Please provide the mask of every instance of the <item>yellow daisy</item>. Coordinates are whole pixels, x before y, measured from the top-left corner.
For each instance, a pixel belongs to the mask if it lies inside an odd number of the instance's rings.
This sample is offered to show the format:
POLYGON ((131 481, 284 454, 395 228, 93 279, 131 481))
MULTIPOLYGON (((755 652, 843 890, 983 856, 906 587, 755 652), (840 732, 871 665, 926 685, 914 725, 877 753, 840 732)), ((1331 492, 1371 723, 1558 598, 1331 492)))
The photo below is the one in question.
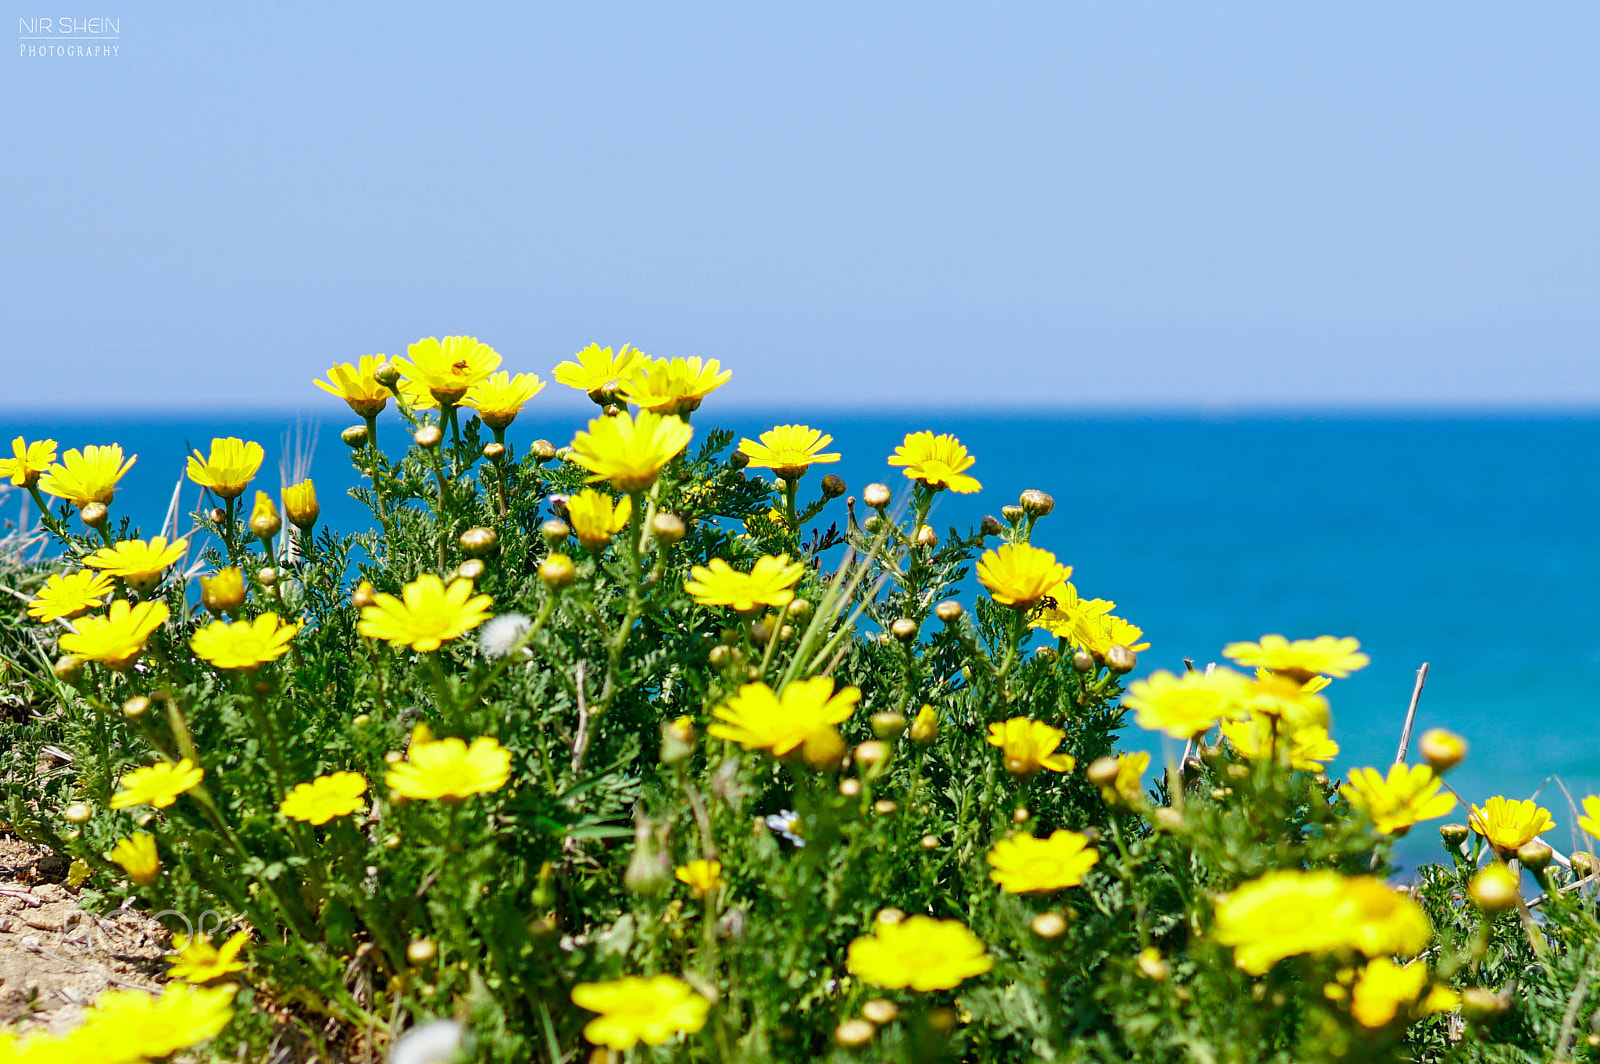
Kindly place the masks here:
POLYGON ((356 772, 341 771, 318 777, 309 782, 296 785, 280 804, 280 812, 286 817, 319 826, 334 818, 360 812, 365 809, 363 797, 367 790, 367 780, 356 772))
POLYGON ((106 576, 123 578, 135 592, 144 595, 158 585, 166 569, 186 556, 187 539, 181 539, 169 545, 164 536, 154 536, 149 541, 129 540, 98 549, 83 560, 84 566, 101 570, 106 576))
POLYGON ((304 531, 309 531, 316 523, 320 515, 320 510, 313 481, 309 478, 297 483, 283 488, 284 509, 292 524, 304 531))
POLYGON ((375 372, 386 363, 383 355, 362 355, 355 366, 347 362, 335 364, 328 372, 326 381, 319 379, 312 382, 326 392, 346 401, 353 412, 364 418, 374 417, 385 409, 390 391, 376 380, 375 372))
POLYGON ((51 574, 26 608, 29 615, 43 622, 75 618, 101 606, 114 589, 113 581, 104 574, 88 569, 82 569, 69 574, 51 574))
POLYGON ((720 861, 701 859, 695 859, 675 869, 675 878, 679 881, 688 884, 697 897, 702 897, 719 887, 722 882, 722 866, 720 861))
POLYGON ((605 982, 575 984, 571 992, 571 1001, 579 1007, 599 1014, 584 1027, 583 1034, 591 1043, 619 1051, 631 1049, 642 1040, 646 1045, 660 1046, 680 1035, 698 1032, 705 1024, 710 1002, 682 980, 670 975, 658 975, 648 978, 630 976, 605 982))
POLYGON ((504 786, 509 781, 510 753, 492 738, 482 737, 474 739, 470 746, 458 738, 433 739, 425 727, 419 727, 408 748, 406 759, 395 764, 386 774, 385 783, 404 798, 420 800, 461 800, 473 795, 491 792, 504 786))
POLYGON ((149 636, 167 620, 169 612, 165 602, 153 601, 131 604, 124 599, 112 603, 106 615, 84 617, 76 622, 77 632, 63 634, 58 643, 64 652, 116 668, 125 668, 142 651, 149 636))
POLYGON ((793 751, 813 736, 847 720, 852 714, 861 694, 856 687, 842 687, 836 693, 833 680, 827 676, 789 682, 780 695, 763 682, 744 684, 735 696, 712 711, 717 720, 708 726, 707 735, 737 742, 747 750, 766 749, 779 758, 793 751))
POLYGON ((520 373, 513 377, 505 370, 489 375, 471 387, 462 401, 462 405, 475 409, 484 423, 494 430, 502 430, 511 424, 527 403, 546 387, 536 374, 520 373))
POLYGON ((37 484, 40 477, 55 462, 57 443, 53 440, 42 440, 26 444, 24 437, 18 436, 13 441, 13 458, 0 459, 0 477, 8 477, 13 485, 19 487, 29 487, 37 484))
POLYGON ((1220 730, 1236 752, 1249 760, 1264 760, 1274 756, 1296 770, 1322 772, 1327 761, 1338 755, 1340 748, 1323 727, 1312 724, 1294 726, 1270 717, 1251 716, 1241 721, 1221 721, 1220 730))
POLYGON ((554 367, 553 376, 557 382, 588 394, 596 401, 604 405, 610 404, 618 391, 629 379, 633 371, 647 356, 626 344, 614 355, 611 347, 602 348, 597 344, 591 344, 574 355, 575 361, 565 361, 554 367))
POLYGON ((1401 834, 1420 821, 1437 818, 1450 812, 1456 805, 1456 797, 1443 791, 1443 783, 1427 765, 1410 766, 1395 764, 1390 766, 1386 776, 1375 768, 1359 768, 1351 771, 1349 783, 1339 789, 1352 805, 1372 819, 1377 831, 1386 834, 1401 834))
POLYGON ((1187 673, 1181 677, 1160 670, 1146 679, 1132 682, 1123 703, 1136 711, 1135 720, 1142 729, 1163 731, 1174 738, 1188 739, 1206 732, 1222 720, 1234 718, 1242 714, 1242 701, 1249 689, 1247 678, 1226 668, 1217 668, 1209 676, 1199 672, 1187 673))
POLYGON ((173 804, 179 796, 200 783, 205 772, 186 757, 175 763, 162 762, 135 770, 119 778, 119 788, 108 803, 113 810, 148 804, 156 808, 164 808, 173 804))
POLYGON ((159 877, 161 865, 154 836, 144 832, 136 832, 130 837, 119 840, 107 857, 122 868, 132 882, 140 886, 148 886, 159 877))
POLYGON ((252 669, 281 657, 288 651, 290 642, 303 626, 299 623, 284 624, 276 613, 262 613, 252 621, 229 622, 218 620, 195 632, 189 644, 197 656, 222 669, 252 669))
POLYGON ((1071 575, 1071 567, 1059 564, 1053 553, 1024 543, 1005 543, 995 550, 985 551, 977 563, 978 580, 991 594, 995 602, 1025 612, 1037 605, 1048 593, 1071 575))
POLYGON ((1515 850, 1544 832, 1553 829, 1555 825, 1549 812, 1532 800, 1509 800, 1500 795, 1488 799, 1483 808, 1473 805, 1469 817, 1469 827, 1501 851, 1515 850))
POLYGON ((474 595, 472 581, 464 579, 453 580, 447 588, 437 575, 425 574, 404 587, 401 598, 385 593, 377 594, 374 604, 362 608, 358 629, 362 636, 389 641, 394 646, 409 646, 423 652, 437 650, 442 643, 457 638, 488 619, 492 598, 485 594, 474 595))
POLYGON ((230 437, 212 439, 209 459, 196 449, 188 461, 187 476, 195 483, 207 488, 221 499, 232 499, 242 495, 262 464, 264 452, 260 444, 230 437))
POLYGON ((679 417, 659 415, 644 409, 636 417, 625 411, 615 416, 604 416, 591 421, 587 430, 576 433, 572 445, 572 460, 590 471, 589 483, 608 479, 617 490, 628 493, 645 491, 655 483, 662 469, 687 447, 693 435, 691 427, 679 417))
POLYGON ((1265 635, 1258 643, 1238 642, 1226 645, 1223 654, 1242 667, 1260 667, 1304 682, 1318 675, 1343 678, 1369 664, 1371 658, 1359 651, 1360 641, 1352 637, 1339 638, 1326 635, 1315 638, 1290 641, 1281 635, 1265 635))
POLYGON ((772 469, 779 478, 791 481, 801 478, 812 464, 838 463, 842 456, 837 453, 821 453, 823 448, 832 442, 832 437, 806 425, 779 425, 759 435, 759 441, 743 438, 738 450, 747 457, 751 467, 772 469))
POLYGON ((1066 733, 1045 723, 1018 716, 1001 723, 993 723, 988 726, 988 744, 1001 749, 1007 770, 1018 777, 1027 778, 1044 769, 1058 773, 1071 771, 1076 761, 1070 754, 1056 752, 1066 733))
POLYGON ((731 371, 723 371, 717 359, 704 360, 696 356, 691 358, 646 359, 634 367, 620 389, 621 397, 644 410, 648 410, 664 415, 678 415, 690 413, 697 409, 705 397, 731 379, 731 371))
POLYGON ((748 574, 737 572, 724 559, 712 558, 707 566, 692 566, 684 588, 698 604, 713 606, 729 606, 740 612, 749 613, 763 606, 780 607, 788 605, 794 598, 794 588, 806 570, 803 562, 790 563, 787 553, 776 556, 765 555, 757 559, 748 574))
POLYGON ((907 435, 887 462, 892 466, 903 466, 905 476, 935 490, 948 488, 959 493, 973 493, 980 490, 982 484, 966 472, 976 461, 953 435, 945 434, 936 436, 930 430, 907 435))
POLYGON ((990 879, 1008 893, 1050 892, 1078 885, 1098 860, 1098 855, 1089 845, 1089 837, 1076 832, 1056 829, 1048 838, 1041 839, 1026 835, 1015 835, 997 842, 986 857, 991 868, 990 879))
POLYGON ((167 955, 166 959, 169 965, 168 978, 194 984, 202 984, 244 970, 247 966, 236 958, 250 938, 248 930, 241 930, 228 938, 220 948, 212 945, 210 936, 203 934, 192 937, 178 932, 173 937, 174 952, 167 955))
POLYGON ((603 551, 610 543, 613 536, 627 527, 633 511, 631 496, 625 495, 615 501, 609 494, 592 489, 586 489, 567 499, 568 517, 575 535, 583 546, 595 552, 603 551))
POLYGON ((96 502, 108 505, 112 502, 118 481, 135 464, 136 456, 124 459, 120 445, 113 444, 105 446, 87 446, 81 453, 74 448, 65 452, 60 463, 51 466, 39 479, 37 488, 46 493, 70 501, 81 509, 96 502))
POLYGON ((408 358, 391 360, 406 379, 416 385, 427 389, 434 399, 440 403, 459 404, 472 387, 487 379, 501 364, 501 356, 490 347, 473 337, 448 336, 441 340, 432 337, 424 338, 408 346, 408 358))
POLYGON ((872 935, 859 937, 848 946, 846 964, 848 971, 865 982, 888 989, 908 988, 920 992, 955 988, 966 979, 986 973, 993 965, 982 941, 960 922, 918 915, 896 922, 877 921, 872 935))

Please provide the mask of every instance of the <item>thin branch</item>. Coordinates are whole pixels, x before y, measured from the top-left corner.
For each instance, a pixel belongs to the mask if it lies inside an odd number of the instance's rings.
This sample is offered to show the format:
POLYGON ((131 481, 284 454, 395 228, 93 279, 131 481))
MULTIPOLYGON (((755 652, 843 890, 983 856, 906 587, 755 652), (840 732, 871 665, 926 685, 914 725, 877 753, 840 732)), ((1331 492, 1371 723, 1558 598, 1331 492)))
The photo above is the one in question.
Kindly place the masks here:
POLYGON ((1424 662, 1417 671, 1414 687, 1405 719, 1395 760, 1396 764, 1404 763, 1407 754, 1418 706, 1429 669, 1429 662, 1424 662))

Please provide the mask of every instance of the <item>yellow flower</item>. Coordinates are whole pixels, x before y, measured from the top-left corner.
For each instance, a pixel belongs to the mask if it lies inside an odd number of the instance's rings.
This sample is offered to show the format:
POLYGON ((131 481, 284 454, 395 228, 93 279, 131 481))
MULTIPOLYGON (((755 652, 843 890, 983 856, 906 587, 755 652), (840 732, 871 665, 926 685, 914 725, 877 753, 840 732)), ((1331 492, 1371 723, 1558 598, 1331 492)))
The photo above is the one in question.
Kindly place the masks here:
POLYGON ((1223 721, 1220 725, 1221 732, 1238 754, 1250 760, 1263 760, 1276 756, 1280 763, 1286 759, 1292 769, 1321 773, 1327 760, 1337 756, 1340 748, 1323 727, 1308 724, 1293 728, 1286 722, 1280 727, 1273 718, 1252 716, 1240 721, 1223 721))
POLYGON ((510 753, 490 737, 475 738, 470 747, 460 738, 433 740, 425 727, 419 727, 408 748, 406 759, 395 764, 386 774, 386 784, 405 798, 428 800, 457 800, 499 789, 509 781, 510 753))
POLYGON ((632 498, 625 495, 619 500, 615 500, 608 494, 592 489, 586 489, 568 498, 567 504, 568 516, 573 530, 582 545, 593 551, 603 551, 611 541, 613 536, 627 527, 632 514, 632 498))
POLYGON ((220 498, 232 499, 242 495, 262 464, 264 453, 262 446, 254 442, 247 442, 235 437, 212 439, 209 459, 196 450, 188 460, 187 473, 190 480, 208 489, 220 498))
POLYGON ((208 989, 181 982, 166 984, 159 999, 142 990, 109 990, 96 1001, 85 1026, 102 1041, 131 1050, 142 1058, 161 1059, 216 1037, 234 1016, 231 1003, 237 987, 229 983, 208 989))
POLYGON ((264 613, 250 621, 227 622, 219 620, 195 632, 189 644, 197 656, 222 669, 250 669, 283 656, 288 650, 290 642, 303 626, 298 623, 284 625, 276 613, 264 613))
POLYGON ((355 366, 349 363, 337 363, 328 371, 328 381, 314 380, 314 384, 328 393, 345 400, 354 413, 364 418, 374 417, 385 409, 390 391, 376 380, 375 373, 386 362, 382 355, 362 355, 355 366))
POLYGON ((1275 871, 1241 886, 1217 900, 1212 938, 1219 943, 1234 948, 1236 966, 1258 976, 1286 957, 1308 953, 1330 953, 1347 945, 1344 931, 1332 917, 1345 900, 1346 880, 1333 871, 1275 871))
POLYGON ((704 896, 720 886, 722 882, 722 866, 720 861, 701 859, 696 859, 674 869, 676 879, 690 886, 696 896, 704 896))
POLYGON ((1209 676, 1200 672, 1187 673, 1180 677, 1163 670, 1130 685, 1123 703, 1136 711, 1136 721, 1141 728, 1162 731, 1174 738, 1188 739, 1207 731, 1221 721, 1238 716, 1241 711, 1240 704, 1248 689, 1248 680, 1227 668, 1217 668, 1209 676))
POLYGON ((391 360, 408 382, 426 389, 440 403, 459 404, 473 386, 484 380, 501 365, 502 358, 492 348, 472 337, 448 336, 441 340, 429 337, 408 345, 408 359, 395 358, 391 360))
POLYGON ((69 574, 51 574, 27 607, 29 615, 43 622, 74 618, 100 606, 115 588, 111 579, 104 574, 88 569, 82 569, 69 574))
POLYGON ((228 938, 220 948, 213 946, 209 936, 202 934, 192 938, 180 932, 172 936, 175 952, 167 955, 169 965, 168 978, 194 984, 202 984, 245 969, 246 965, 236 958, 249 939, 249 931, 241 930, 228 938))
POLYGON ((247 597, 242 571, 235 567, 227 567, 209 576, 200 576, 200 581, 203 605, 214 614, 236 615, 247 597))
POLYGON ((1018 716, 1001 723, 991 723, 988 728, 987 744, 1001 748, 1006 769, 1016 776, 1027 778, 1042 769, 1060 773, 1069 771, 1075 766, 1075 759, 1068 754, 1055 752, 1067 733, 1044 723, 1018 716))
POLYGON ((1532 800, 1508 800, 1500 795, 1488 799, 1482 809, 1473 804, 1469 818, 1469 825, 1473 831, 1487 839, 1492 845, 1502 850, 1514 850, 1555 826, 1549 812, 1532 800))
POLYGON ((81 453, 75 449, 66 451, 60 464, 52 465, 38 482, 39 489, 48 494, 71 501, 80 508, 96 502, 109 505, 112 501, 117 483, 136 461, 136 455, 124 461, 121 445, 114 444, 106 446, 87 446, 81 453))
POLYGON ((1097 853, 1089 847, 1087 836, 1067 830, 1056 830, 1046 840, 1024 835, 1015 835, 997 842, 986 857, 992 869, 988 876, 1005 891, 1011 893, 1050 892, 1078 885, 1098 859, 1097 853))
POLYGON ((1030 627, 1045 629, 1056 637, 1078 642, 1078 626, 1089 620, 1107 615, 1115 606, 1114 602, 1102 599, 1081 599, 1074 585, 1064 580, 1050 590, 1043 600, 1043 607, 1030 620, 1030 627))
POLYGON ((1400 834, 1418 822, 1443 816, 1455 808, 1456 800, 1452 794, 1442 792, 1443 783, 1427 765, 1407 766, 1395 763, 1389 767, 1386 778, 1377 768, 1359 768, 1351 771, 1349 783, 1339 789, 1354 808, 1360 810, 1373 820, 1376 830, 1385 834, 1400 834))
POLYGON ((186 757, 175 763, 162 762, 135 770, 121 777, 118 782, 120 788, 112 797, 108 806, 114 810, 147 804, 157 808, 165 808, 173 804, 179 796, 199 784, 205 772, 186 757))
POLYGON ((418 411, 438 409, 440 404, 424 382, 403 378, 397 384, 398 400, 407 410, 418 411))
POLYGON ((795 480, 803 476, 812 464, 834 463, 842 460, 839 453, 818 453, 832 441, 832 437, 806 425, 779 425, 759 435, 759 441, 743 438, 738 450, 747 457, 751 467, 772 469, 783 480, 795 480))
POLYGON ((765 555, 756 560, 749 574, 737 572, 724 559, 712 558, 708 566, 693 566, 684 587, 698 604, 712 606, 730 606, 738 611, 748 613, 761 606, 784 607, 794 599, 793 589, 806 571, 803 562, 790 563, 787 553, 776 556, 765 555))
POLYGON ((553 376, 557 382, 588 394, 599 403, 606 404, 632 375, 633 371, 647 356, 625 343, 616 355, 610 347, 600 348, 598 344, 591 344, 574 355, 576 361, 565 361, 554 367, 553 376))
POLYGON ((1398 955, 1410 956, 1421 952, 1427 945, 1431 935, 1431 926, 1425 913, 1415 900, 1373 876, 1358 876, 1345 881, 1343 898, 1329 918, 1342 930, 1347 945, 1371 957, 1398 955))
POLYGON ((476 409, 480 418, 492 429, 503 429, 511 424, 527 403, 544 389, 545 385, 536 374, 520 373, 513 377, 506 370, 489 375, 471 387, 461 404, 476 409))
POLYGON ((314 526, 320 515, 320 510, 313 481, 308 478, 296 484, 283 488, 283 498, 284 508, 291 522, 298 528, 307 532, 314 526))
POLYGON ((846 965, 848 971, 868 983, 888 989, 910 988, 920 992, 954 988, 966 979, 988 972, 993 964, 982 941, 960 922, 917 915, 897 922, 876 921, 873 934, 856 938, 848 947, 846 965))
POLYGON ((832 678, 819 676, 790 682, 780 696, 763 682, 745 684, 734 697, 712 712, 718 720, 707 727, 707 735, 739 742, 746 750, 765 749, 780 757, 796 749, 810 737, 848 719, 860 697, 860 690, 854 687, 844 687, 835 692, 832 678))
POLYGON ((903 466, 905 476, 935 490, 948 488, 959 493, 973 493, 980 490, 981 484, 973 477, 965 473, 976 461, 954 436, 947 434, 935 435, 930 431, 908 434, 887 462, 892 466, 903 466))
POLYGON ((658 975, 648 978, 629 976, 606 982, 583 982, 573 987, 570 998, 576 1006, 600 1014, 584 1026, 584 1035, 591 1043, 615 1050, 628 1050, 641 1041, 648 1045, 659 1046, 682 1034, 699 1032, 704 1026, 710 1002, 682 980, 670 975, 658 975))
POLYGON ((1054 553, 1026 544, 1005 543, 995 550, 985 551, 978 561, 977 573, 980 583, 989 590, 994 601, 1020 611, 1029 611, 1071 574, 1071 567, 1058 564, 1054 553))
POLYGON ((319 826, 334 818, 359 812, 365 808, 363 797, 367 789, 367 780, 358 773, 343 771, 317 777, 309 782, 296 785, 280 804, 280 811, 284 816, 319 826))
POLYGON ((1148 752, 1122 753, 1116 757, 1117 773, 1112 781, 1100 789, 1105 802, 1130 806, 1139 805, 1145 798, 1142 779, 1150 764, 1151 756, 1148 752))
POLYGON ((437 650, 443 642, 456 638, 487 620, 493 599, 485 594, 474 595, 471 580, 454 579, 448 587, 434 574, 424 574, 404 587, 401 598, 385 593, 378 593, 374 604, 363 608, 358 628, 361 635, 390 642, 394 646, 409 646, 423 652, 437 650))
POLYGON ((1265 635, 1258 643, 1238 642, 1227 645, 1223 651, 1224 655, 1243 667, 1260 667, 1304 681, 1318 675, 1342 678, 1370 663, 1369 656, 1359 652, 1360 641, 1351 637, 1339 638, 1327 635, 1291 642, 1281 635, 1265 635))
POLYGON ((77 632, 62 635, 58 643, 63 651, 89 660, 98 661, 114 668, 125 668, 142 651, 149 636, 167 620, 169 612, 165 602, 153 601, 131 604, 124 599, 112 602, 106 616, 88 616, 76 622, 77 632))
POLYGON ((13 441, 13 458, 0 459, 0 477, 9 477, 13 486, 24 487, 36 485, 41 474, 47 471, 56 458, 57 443, 53 440, 42 440, 26 444, 24 437, 18 436, 13 441))
POLYGON ((1445 987, 1435 987, 1424 997, 1423 990, 1428 989, 1429 975, 1426 962, 1418 961, 1401 966, 1385 956, 1370 961, 1361 971, 1351 991, 1351 1015, 1362 1026, 1375 1029, 1386 1026, 1403 1010, 1408 1019, 1413 1015, 1425 1015, 1455 1007, 1455 993, 1445 987))
POLYGON ((643 410, 636 417, 625 411, 615 416, 603 416, 590 422, 588 430, 576 433, 572 445, 572 460, 590 471, 589 483, 608 479, 617 490, 629 493, 644 491, 654 484, 663 468, 687 446, 694 432, 682 419, 643 410))
POLYGON ((1600 797, 1589 796, 1584 798, 1582 805, 1584 812, 1579 818, 1579 827, 1593 838, 1600 838, 1600 797))
POLYGON ((1326 677, 1319 676, 1303 682, 1291 676, 1275 674, 1263 669, 1258 669, 1255 679, 1251 682, 1241 707, 1250 714, 1279 718, 1293 726, 1314 725, 1326 728, 1329 721, 1329 701, 1318 692, 1330 682, 1326 677))
POLYGON ((160 581, 165 570, 184 557, 188 545, 186 539, 180 539, 169 545, 164 536, 155 536, 147 542, 143 540, 129 540, 98 549, 83 560, 85 566, 100 570, 108 576, 123 578, 135 591, 142 595, 153 589, 160 581))
POLYGON ((645 359, 634 367, 620 389, 621 397, 641 408, 665 415, 686 414, 698 408, 705 397, 731 379, 731 371, 722 371, 718 359, 704 360, 696 356, 691 358, 645 359))
POLYGON ((154 836, 144 832, 136 832, 130 837, 120 840, 109 853, 109 859, 121 867, 131 880, 139 886, 148 886, 159 877, 161 865, 154 836))

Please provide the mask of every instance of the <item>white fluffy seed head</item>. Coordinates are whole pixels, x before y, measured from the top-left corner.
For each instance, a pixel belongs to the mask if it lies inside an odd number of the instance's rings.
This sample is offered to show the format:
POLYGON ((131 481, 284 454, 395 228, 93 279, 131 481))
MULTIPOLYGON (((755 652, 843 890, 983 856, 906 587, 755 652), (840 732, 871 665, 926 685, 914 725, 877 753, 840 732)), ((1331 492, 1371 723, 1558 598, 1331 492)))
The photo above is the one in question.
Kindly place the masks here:
POLYGON ((498 658, 510 653, 531 627, 532 621, 528 616, 517 613, 510 613, 497 616, 485 623, 480 631, 480 647, 485 656, 492 658, 498 658))

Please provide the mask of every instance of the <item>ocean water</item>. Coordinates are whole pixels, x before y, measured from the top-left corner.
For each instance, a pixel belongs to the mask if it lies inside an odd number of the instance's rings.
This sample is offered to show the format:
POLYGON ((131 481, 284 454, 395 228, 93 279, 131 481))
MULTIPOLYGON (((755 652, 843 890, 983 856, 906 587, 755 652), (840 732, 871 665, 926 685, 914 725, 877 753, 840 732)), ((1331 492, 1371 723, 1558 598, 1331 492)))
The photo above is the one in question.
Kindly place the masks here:
MULTIPOLYGON (((1333 685, 1334 735, 1344 748, 1329 772, 1392 761, 1417 666, 1432 665, 1416 727, 1448 726, 1469 739, 1473 753, 1451 780, 1468 799, 1540 794, 1558 821, 1551 842, 1570 847, 1575 821, 1554 776, 1579 800, 1600 786, 1600 416, 1414 415, 1147 416, 902 410, 869 416, 857 412, 737 410, 715 421, 751 436, 778 421, 804 420, 831 433, 845 460, 833 467, 856 493, 868 482, 906 483, 884 460, 905 432, 924 428, 957 434, 976 457, 981 494, 943 497, 932 519, 936 528, 973 523, 1035 486, 1058 501, 1034 539, 1072 565, 1080 593, 1111 599, 1153 642, 1135 673, 1219 660, 1223 644, 1268 633, 1357 635, 1373 660, 1369 668, 1333 685)), ((205 446, 212 435, 243 435, 267 446, 266 481, 276 486, 278 462, 297 430, 316 435, 312 465, 327 522, 349 529, 366 513, 339 491, 355 479, 337 431, 352 419, 338 410, 216 419, 185 413, 132 417, 6 417, 4 437, 48 434, 65 446, 117 442, 140 456, 114 507, 154 529, 169 504, 188 446, 205 446)), ((509 433, 518 446, 540 435, 563 444, 586 414, 572 407, 522 419, 509 433)), ((1403 844, 1408 861, 1438 855, 1433 828, 1423 827, 1403 844)), ((695 417, 701 435, 721 412, 713 406, 695 417)), ((400 425, 389 416, 379 431, 398 446, 400 425)), ((199 490, 185 485, 183 511, 195 509, 199 490)), ((801 484, 803 500, 816 491, 816 473, 801 484)), ((1159 750, 1158 743, 1135 732, 1131 741, 1159 750)), ((14 521, 13 494, 0 515, 14 521)))

